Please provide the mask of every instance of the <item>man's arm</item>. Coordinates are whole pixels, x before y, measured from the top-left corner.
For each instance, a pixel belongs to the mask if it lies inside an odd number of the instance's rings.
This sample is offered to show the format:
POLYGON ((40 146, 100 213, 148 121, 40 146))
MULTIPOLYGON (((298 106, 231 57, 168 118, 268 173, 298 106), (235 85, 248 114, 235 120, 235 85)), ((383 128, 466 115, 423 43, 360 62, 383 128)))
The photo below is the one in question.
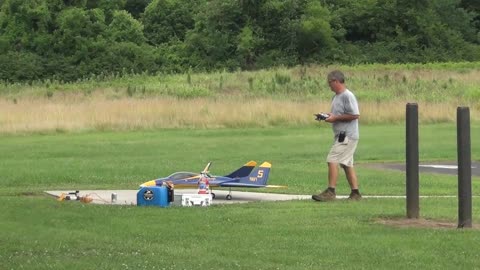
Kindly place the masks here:
POLYGON ((346 122, 355 120, 359 118, 361 116, 359 115, 346 114, 340 115, 336 115, 330 114, 330 115, 325 121, 331 123, 339 121, 346 121, 346 122))

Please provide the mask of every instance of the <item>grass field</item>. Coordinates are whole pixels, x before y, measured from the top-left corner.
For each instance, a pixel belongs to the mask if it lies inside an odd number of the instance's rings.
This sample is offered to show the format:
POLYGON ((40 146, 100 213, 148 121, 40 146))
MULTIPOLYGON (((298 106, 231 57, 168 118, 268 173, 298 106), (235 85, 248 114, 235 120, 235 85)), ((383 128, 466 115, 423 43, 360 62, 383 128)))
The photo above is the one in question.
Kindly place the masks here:
MULTIPOLYGON (((329 203, 318 203, 313 201, 265 202, 230 205, 213 205, 207 208, 149 208, 84 204, 77 202, 59 202, 43 194, 45 190, 134 189, 141 183, 177 171, 200 171, 208 161, 213 161, 211 172, 219 175, 228 173, 250 160, 272 162, 269 184, 285 185, 289 188, 257 191, 296 194, 313 194, 326 187, 327 169, 324 161, 332 140, 330 125, 313 121, 313 113, 329 110, 332 93, 327 87, 325 77, 330 70, 338 68, 346 72, 348 85, 358 97, 361 113, 360 126, 361 138, 355 158, 361 191, 365 195, 405 195, 405 173, 398 171, 376 169, 372 163, 405 163, 405 104, 410 101, 419 103, 420 130, 420 161, 453 161, 457 159, 455 118, 457 106, 469 106, 471 113, 471 151, 473 160, 480 160, 480 63, 435 63, 431 64, 338 66, 310 66, 230 73, 133 75, 124 77, 114 75, 87 79, 72 83, 49 81, 14 84, 0 82, 0 269, 330 269, 479 269, 480 254, 478 226, 480 214, 478 197, 473 198, 473 229, 455 229, 458 212, 458 198, 421 198, 419 224, 404 227, 397 224, 406 221, 405 199, 365 199, 359 202, 336 201, 329 203)), ((457 177, 450 175, 420 174, 420 195, 457 195, 457 177)), ((346 195, 350 191, 342 174, 337 189, 337 194, 346 195)), ((480 178, 474 177, 472 181, 473 196, 480 196, 480 178)))
MULTIPOLYGON (((178 208, 163 209, 128 206, 115 207, 74 203, 59 203, 41 192, 50 189, 134 189, 144 181, 179 170, 201 170, 207 161, 213 161, 212 173, 224 174, 249 160, 270 161, 272 165, 270 184, 288 185, 288 189, 274 190, 287 193, 312 194, 325 187, 327 171, 324 160, 331 141, 330 126, 319 124, 318 126, 232 129, 166 129, 147 131, 56 133, 14 135, 0 134, 0 269, 196 269, 345 269, 412 269, 474 269, 479 266, 478 230, 415 228, 403 228, 384 225, 381 220, 396 220, 405 217, 405 201, 401 199, 366 199, 357 203, 342 201, 322 204, 311 201, 269 202, 225 206, 215 205, 206 209, 178 208)), ((405 176, 403 172, 373 169, 368 164, 379 162, 405 162, 405 130, 403 125, 362 125, 360 142, 356 158, 361 190, 366 195, 405 195, 405 176)), ((451 123, 420 126, 420 161, 456 160, 456 126, 451 123)), ((421 199, 420 212, 422 218, 455 224, 457 219, 457 199, 453 198, 421 199)), ((422 174, 420 180, 420 195, 457 195, 457 176, 422 174)), ((472 124, 472 159, 480 160, 480 125, 472 124)), ((348 194, 347 181, 342 176, 339 180, 338 194, 348 194)), ((480 216, 479 201, 473 198, 474 225, 480 216)), ((474 177, 472 185, 473 194, 479 196, 480 180, 474 177)))

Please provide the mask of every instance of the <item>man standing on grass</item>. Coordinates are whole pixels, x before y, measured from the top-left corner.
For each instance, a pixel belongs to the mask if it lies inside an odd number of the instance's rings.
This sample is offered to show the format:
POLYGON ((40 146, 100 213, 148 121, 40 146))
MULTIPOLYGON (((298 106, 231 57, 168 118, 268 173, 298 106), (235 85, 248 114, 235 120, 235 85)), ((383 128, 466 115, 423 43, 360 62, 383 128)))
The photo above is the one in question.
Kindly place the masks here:
POLYGON ((330 88, 335 94, 332 100, 331 111, 326 118, 325 121, 332 124, 332 128, 334 133, 334 142, 327 157, 328 169, 328 188, 319 194, 312 195, 312 199, 316 201, 330 201, 336 198, 335 190, 338 176, 339 164, 343 169, 351 189, 349 200, 360 200, 362 197, 359 191, 358 180, 353 165, 353 158, 359 138, 358 119, 360 115, 358 105, 356 98, 352 92, 346 88, 344 74, 337 70, 329 73, 327 77, 328 84, 330 88))

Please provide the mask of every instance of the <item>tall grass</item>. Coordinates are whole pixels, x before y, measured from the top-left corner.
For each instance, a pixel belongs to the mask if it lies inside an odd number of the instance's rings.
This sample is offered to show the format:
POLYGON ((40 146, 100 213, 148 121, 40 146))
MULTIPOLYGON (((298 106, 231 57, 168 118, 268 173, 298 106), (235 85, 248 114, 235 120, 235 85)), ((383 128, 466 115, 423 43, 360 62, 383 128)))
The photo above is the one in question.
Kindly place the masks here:
MULTIPOLYGON (((0 133, 57 132, 95 130, 124 130, 147 129, 176 128, 232 128, 286 126, 304 126, 317 124, 312 114, 317 112, 329 110, 330 104, 326 101, 298 101, 283 99, 263 99, 239 98, 212 99, 204 98, 188 99, 164 98, 157 97, 146 99, 123 98, 111 100, 107 99, 100 99, 77 101, 39 99, 35 100, 23 100, 15 104, 4 99, 0 101, 0 133)), ((401 123, 405 117, 405 102, 396 101, 378 102, 368 101, 361 103, 361 124, 380 123, 401 123)), ((426 103, 419 106, 419 115, 423 123, 452 122, 456 120, 456 103, 426 103)), ((480 120, 478 109, 472 108, 471 113, 471 119, 476 121, 480 120)))
POLYGON ((286 95, 290 97, 307 98, 314 96, 329 97, 330 93, 325 82, 327 73, 334 69, 340 69, 346 73, 349 86, 359 95, 374 99, 411 99, 444 101, 454 97, 464 99, 467 93, 480 91, 478 87, 480 80, 480 62, 472 63, 455 63, 387 65, 329 66, 302 66, 291 68, 275 68, 264 70, 250 71, 174 74, 159 74, 152 76, 143 74, 124 76, 94 77, 72 83, 63 83, 59 81, 36 81, 25 84, 16 84, 0 83, 0 96, 20 99, 24 97, 50 97, 72 92, 80 93, 87 96, 100 91, 112 98, 123 96, 139 97, 162 96, 169 96, 185 98, 239 94, 251 96, 271 96, 286 95))
POLYGON ((312 125, 312 113, 329 110, 332 94, 325 82, 326 74, 333 69, 341 69, 347 74, 347 86, 357 95, 360 105, 362 123, 402 122, 404 118, 404 107, 407 102, 419 102, 420 121, 425 123, 454 122, 456 106, 469 106, 471 110, 471 120, 479 121, 480 99, 480 63, 441 63, 420 65, 384 65, 340 66, 309 66, 290 68, 279 68, 249 72, 226 72, 187 74, 159 74, 155 76, 137 75, 126 77, 109 77, 95 78, 66 84, 54 81, 34 82, 27 84, 0 84, 0 133, 88 130, 128 130, 132 129, 238 127, 295 126, 312 125))

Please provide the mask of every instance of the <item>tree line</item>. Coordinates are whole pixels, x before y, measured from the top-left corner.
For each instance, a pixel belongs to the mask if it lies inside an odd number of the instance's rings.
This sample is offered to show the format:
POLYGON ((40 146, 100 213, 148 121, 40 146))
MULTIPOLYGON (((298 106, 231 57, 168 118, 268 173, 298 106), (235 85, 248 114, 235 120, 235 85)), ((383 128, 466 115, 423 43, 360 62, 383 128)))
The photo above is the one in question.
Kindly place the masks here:
POLYGON ((413 62, 480 61, 480 2, 476 0, 194 0, 0 0, 0 80, 7 82, 20 82, 36 80, 48 80, 73 81, 86 78, 137 73, 150 73, 226 70, 251 70, 281 65, 288 66, 314 63, 318 64, 397 63, 413 62))

